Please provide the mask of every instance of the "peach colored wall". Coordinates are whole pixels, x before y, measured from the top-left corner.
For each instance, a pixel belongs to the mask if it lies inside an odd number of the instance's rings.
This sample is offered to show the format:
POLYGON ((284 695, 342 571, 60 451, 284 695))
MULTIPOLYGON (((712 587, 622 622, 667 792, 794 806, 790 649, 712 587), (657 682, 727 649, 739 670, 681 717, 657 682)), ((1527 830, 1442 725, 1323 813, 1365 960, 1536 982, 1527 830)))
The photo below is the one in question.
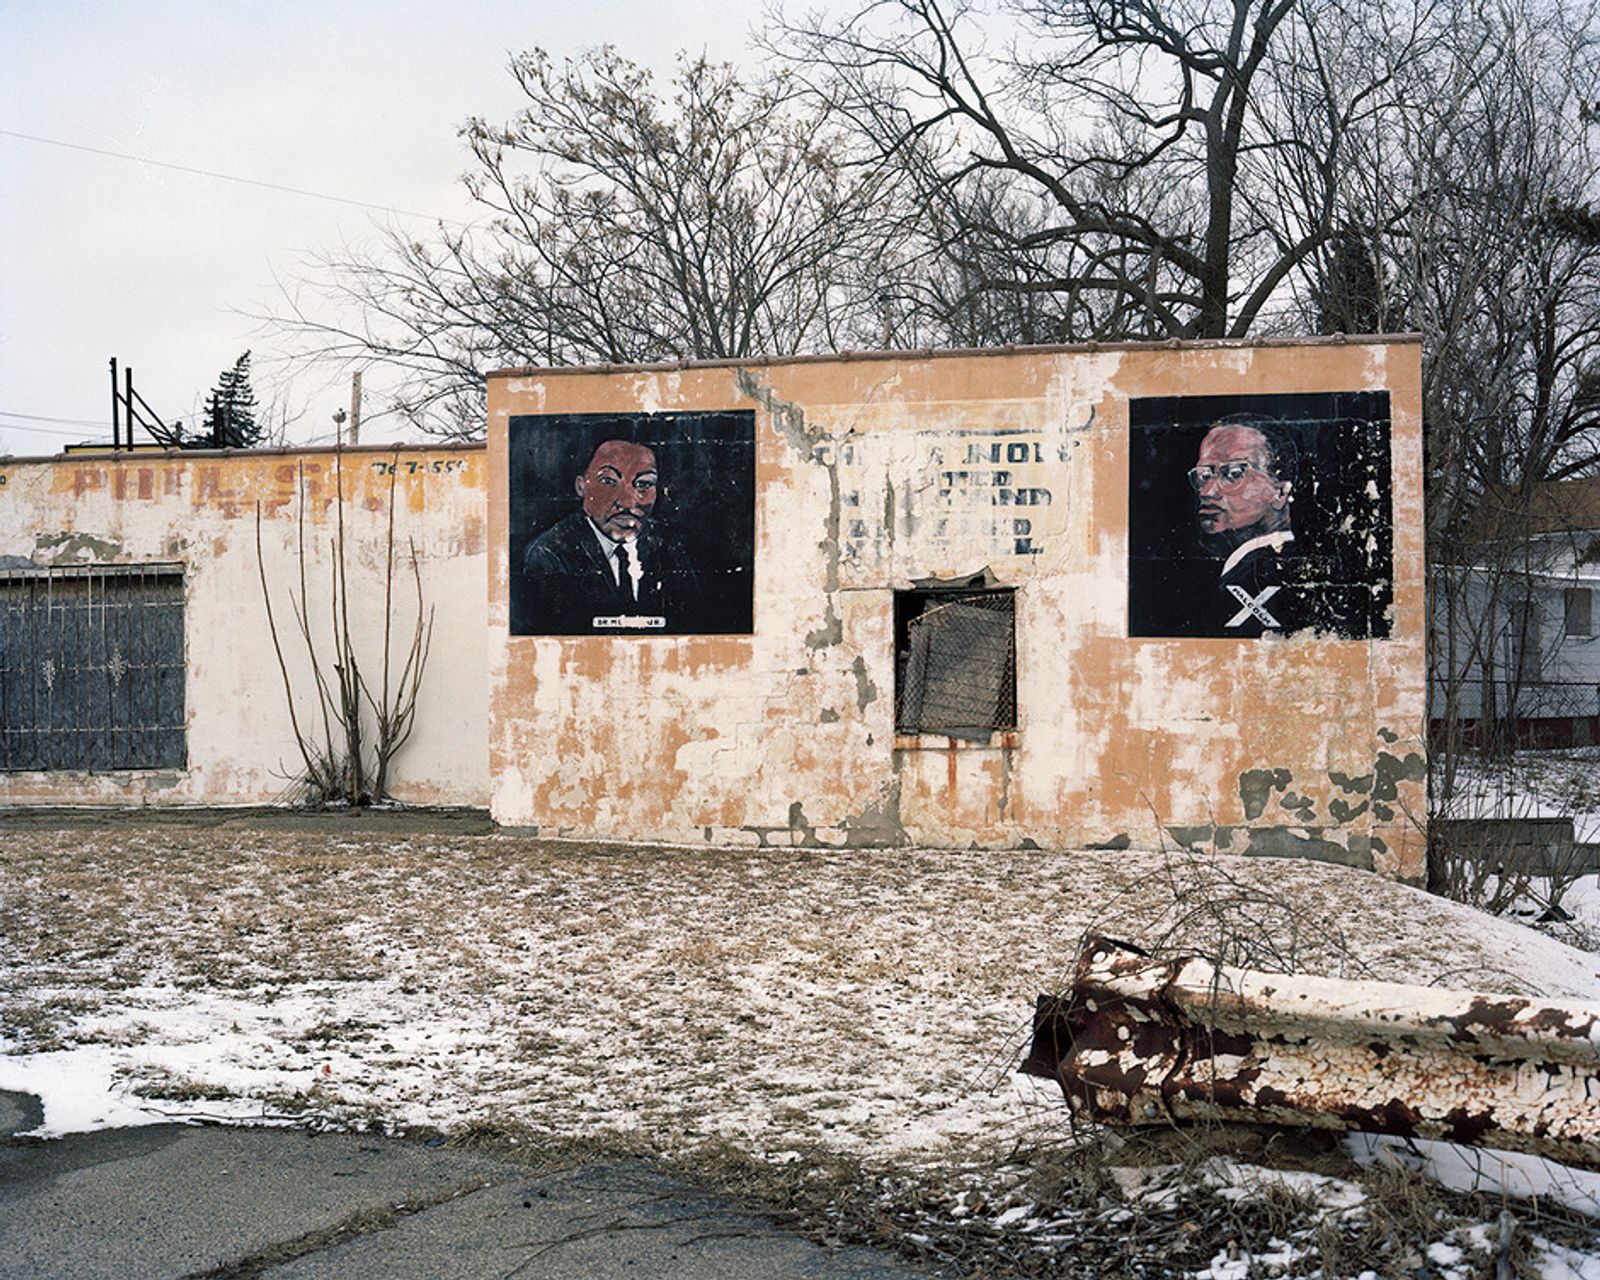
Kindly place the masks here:
MULTIPOLYGON (((0 570, 101 563, 182 565, 185 584, 187 769, 170 771, 0 773, 0 803, 241 804, 278 800, 302 767, 291 729, 286 694, 267 624, 256 551, 256 512, 260 510, 263 560, 302 724, 315 723, 310 662, 295 631, 288 592, 298 590, 301 487, 311 615, 316 641, 327 648, 333 536, 337 521, 335 454, 330 450, 221 453, 148 453, 0 462, 0 570)), ((414 540, 426 601, 437 610, 432 649, 420 691, 414 736, 397 757, 391 791, 410 803, 484 804, 487 800, 485 634, 485 454, 481 448, 365 448, 345 451, 342 460, 343 511, 357 659, 374 680, 381 671, 383 567, 392 479, 396 553, 393 655, 400 662, 416 615, 409 546, 414 540)))
POLYGON ((1201 848, 1334 858, 1412 879, 1422 875, 1424 658, 1419 346, 1405 340, 920 354, 604 370, 510 371, 490 376, 488 501, 489 767, 495 820, 553 835, 686 842, 1048 846, 1189 844, 1201 848), (1391 638, 1131 639, 1127 636, 1128 400, 1137 396, 1382 390, 1391 394, 1395 588, 1391 638), (507 419, 517 414, 754 408, 757 432, 755 634, 747 637, 513 637, 508 634, 507 419), (1019 728, 984 745, 895 736, 892 593, 919 578, 973 573, 986 566, 1016 594, 1019 728), (985 497, 954 505, 940 472, 970 444, 1021 438, 1039 442, 1038 460, 1015 468, 1014 484, 1049 490, 1049 505, 1007 510, 999 528, 985 497), (1037 554, 1016 555, 1016 515, 1026 515, 1037 554))

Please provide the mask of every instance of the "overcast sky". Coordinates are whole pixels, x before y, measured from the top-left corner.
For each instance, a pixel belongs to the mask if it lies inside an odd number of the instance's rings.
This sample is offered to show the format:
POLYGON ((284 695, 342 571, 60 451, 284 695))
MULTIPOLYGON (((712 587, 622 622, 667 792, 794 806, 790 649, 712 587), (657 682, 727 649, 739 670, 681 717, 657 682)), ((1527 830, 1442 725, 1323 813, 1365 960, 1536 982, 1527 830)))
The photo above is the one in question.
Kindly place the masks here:
MULTIPOLYGON (((290 439, 326 437, 349 386, 301 377, 284 393, 272 374, 276 340, 249 317, 273 306, 278 278, 292 278, 315 252, 373 240, 375 219, 396 215, 75 149, 91 148, 448 219, 475 216, 458 180, 468 161, 455 130, 471 114, 505 119, 518 103, 505 67, 511 52, 539 45, 560 56, 608 41, 635 60, 667 73, 678 46, 741 61, 758 5, 737 0, 589 0, 581 5, 543 0, 275 0, 135 0, 0 0, 0 456, 50 454, 77 440, 109 440, 111 356, 135 368, 136 388, 165 421, 194 414, 219 374, 247 348, 255 352, 257 396, 305 410, 290 439)), ((406 221, 426 233, 426 218, 406 221)))

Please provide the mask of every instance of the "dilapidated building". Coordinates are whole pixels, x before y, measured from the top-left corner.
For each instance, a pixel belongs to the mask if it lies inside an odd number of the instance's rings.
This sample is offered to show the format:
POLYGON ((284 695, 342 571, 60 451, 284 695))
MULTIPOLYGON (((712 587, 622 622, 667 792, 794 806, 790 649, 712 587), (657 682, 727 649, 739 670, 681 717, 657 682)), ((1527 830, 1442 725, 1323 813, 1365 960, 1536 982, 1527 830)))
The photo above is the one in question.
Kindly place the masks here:
POLYGON ((1412 878, 1422 872, 1424 644, 1418 345, 1398 340, 945 353, 607 370, 510 371, 490 378, 489 475, 490 776, 496 820, 549 833, 722 842, 1090 846, 1177 843, 1234 852, 1332 858, 1412 878), (697 561, 698 605, 656 612, 601 608, 586 635, 528 614, 523 602, 548 588, 530 553, 540 529, 571 515, 575 481, 612 439, 644 446, 659 474, 652 521, 675 528, 680 555, 697 561), (1220 539, 1196 536, 1231 475, 1202 470, 1202 450, 1219 420, 1233 484, 1267 484, 1279 525, 1278 568, 1299 561, 1280 583, 1238 575, 1220 539))
POLYGON ((305 732, 322 739, 311 651, 295 623, 300 596, 323 679, 335 679, 333 591, 342 528, 351 633, 368 675, 381 680, 385 559, 391 507, 394 513, 393 646, 398 659, 415 617, 413 559, 436 623, 412 740, 397 757, 390 791, 405 803, 483 804, 486 800, 485 460, 482 447, 456 448, 87 454, 0 463, 0 791, 7 804, 261 805, 292 796, 301 770, 285 676, 305 732), (270 599, 279 643, 274 643, 266 608, 270 599))
POLYGON ((316 674, 294 617, 300 599, 314 640, 325 635, 341 562, 365 671, 379 669, 387 594, 391 656, 417 613, 412 564, 434 631, 412 739, 397 757, 391 790, 402 801, 488 804, 498 823, 556 836, 714 843, 1097 847, 1174 843, 1234 853, 1329 858, 1410 878, 1422 873, 1425 692, 1419 346, 1407 339, 894 354, 581 370, 512 370, 490 376, 488 447, 73 457, 0 463, 0 786, 8 803, 254 803, 280 796, 298 768, 286 686, 304 701, 316 674))

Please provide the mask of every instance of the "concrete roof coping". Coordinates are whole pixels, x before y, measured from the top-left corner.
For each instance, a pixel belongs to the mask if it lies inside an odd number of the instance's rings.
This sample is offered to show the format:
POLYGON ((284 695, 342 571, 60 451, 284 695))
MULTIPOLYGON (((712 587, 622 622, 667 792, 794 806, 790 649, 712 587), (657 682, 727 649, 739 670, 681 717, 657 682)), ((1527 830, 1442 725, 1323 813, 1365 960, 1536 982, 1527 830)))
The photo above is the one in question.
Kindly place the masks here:
POLYGON ((37 455, 0 455, 0 466, 24 463, 92 461, 143 462, 169 462, 178 460, 259 457, 347 454, 368 455, 415 452, 453 452, 468 453, 486 450, 486 441, 471 441, 455 441, 363 444, 342 446, 330 445, 290 445, 245 449, 158 449, 140 445, 131 449, 113 449, 111 445, 75 448, 57 454, 37 455))
POLYGON ((849 350, 824 354, 756 355, 740 358, 693 359, 687 358, 658 362, 552 366, 522 366, 489 371, 485 376, 490 379, 510 377, 609 374, 822 363, 938 359, 942 358, 1135 351, 1232 349, 1283 347, 1365 345, 1419 345, 1423 336, 1418 333, 1374 335, 1346 335, 1221 339, 1169 339, 1129 342, 1088 342, 970 348, 928 348, 893 350, 849 350))

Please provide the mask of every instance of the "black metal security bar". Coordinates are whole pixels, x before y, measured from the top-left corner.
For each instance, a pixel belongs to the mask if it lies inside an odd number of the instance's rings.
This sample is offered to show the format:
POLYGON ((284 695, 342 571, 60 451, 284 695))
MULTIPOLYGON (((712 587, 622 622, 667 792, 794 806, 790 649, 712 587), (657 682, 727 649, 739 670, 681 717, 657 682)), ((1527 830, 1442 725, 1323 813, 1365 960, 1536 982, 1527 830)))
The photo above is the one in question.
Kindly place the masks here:
POLYGON ((186 760, 184 630, 184 586, 181 565, 129 565, 56 568, 0 572, 0 771, 106 771, 184 767, 186 760))

